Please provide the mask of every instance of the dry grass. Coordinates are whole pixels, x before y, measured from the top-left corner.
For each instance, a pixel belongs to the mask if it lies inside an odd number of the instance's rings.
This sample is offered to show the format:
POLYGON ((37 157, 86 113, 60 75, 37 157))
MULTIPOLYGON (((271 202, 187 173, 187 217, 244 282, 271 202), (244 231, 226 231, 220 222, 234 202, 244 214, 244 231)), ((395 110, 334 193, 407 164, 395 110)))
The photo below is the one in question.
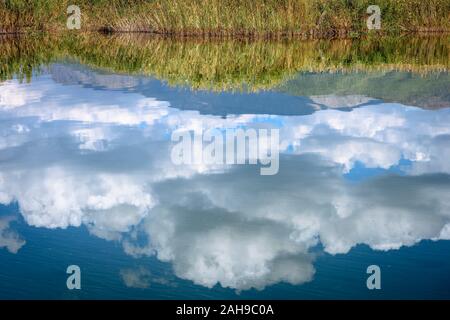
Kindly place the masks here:
MULTIPOLYGON (((396 32, 405 31, 450 31, 450 0, 444 0, 147 0, 78 0, 77 4, 82 8, 82 29, 87 30, 141 31, 180 36, 194 35, 199 36, 236 36, 253 37, 257 36, 270 37, 305 35, 305 34, 322 35, 352 34, 367 32, 365 22, 367 17, 366 8, 373 3, 381 6, 383 30, 396 32)), ((9 31, 65 30, 66 8, 71 2, 67 0, 4 0, 0 5, 0 30, 9 31)))

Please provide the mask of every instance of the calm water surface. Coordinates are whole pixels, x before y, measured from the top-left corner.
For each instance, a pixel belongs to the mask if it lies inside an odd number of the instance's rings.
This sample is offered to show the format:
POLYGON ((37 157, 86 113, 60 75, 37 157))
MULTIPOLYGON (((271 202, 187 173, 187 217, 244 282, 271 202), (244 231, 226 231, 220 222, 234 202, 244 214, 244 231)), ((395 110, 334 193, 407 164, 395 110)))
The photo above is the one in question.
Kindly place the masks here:
POLYGON ((172 86, 159 77, 112 71, 69 59, 54 59, 32 72, 31 81, 21 81, 17 75, 0 82, 0 299, 65 299, 337 299, 450 298, 450 76, 445 70, 420 74, 409 71, 379 70, 352 72, 298 72, 269 89, 244 91, 194 89, 188 85, 172 86), (227 166, 175 165, 171 160, 171 135, 176 129, 203 129, 264 128, 280 130, 280 159, 278 175, 261 176, 258 165, 227 166), (82 290, 69 291, 66 287, 66 267, 74 264, 80 266, 82 273, 82 290), (376 264, 382 269, 382 290, 369 291, 366 286, 366 267, 376 264))

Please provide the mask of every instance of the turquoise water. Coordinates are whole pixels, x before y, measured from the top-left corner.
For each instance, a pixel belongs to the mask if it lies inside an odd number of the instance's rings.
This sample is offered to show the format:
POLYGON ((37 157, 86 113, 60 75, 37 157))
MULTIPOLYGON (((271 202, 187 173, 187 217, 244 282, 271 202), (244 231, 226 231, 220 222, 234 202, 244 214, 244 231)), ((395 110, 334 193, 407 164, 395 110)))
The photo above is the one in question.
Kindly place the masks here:
MULTIPOLYGON (((296 84, 309 82, 303 74, 284 87, 260 93, 216 93, 169 87, 156 79, 100 72, 77 64, 60 63, 49 66, 27 84, 13 79, 0 84, 0 298, 7 299, 315 299, 450 298, 450 196, 450 113, 447 90, 439 93, 440 108, 402 98, 378 96, 356 90, 343 93, 323 88, 323 94, 306 94, 296 89, 296 84), (177 130, 236 129, 278 129, 280 137, 279 171, 275 175, 261 176, 260 165, 176 165, 171 158, 171 134, 177 130), (77 264, 81 270, 81 290, 67 290, 66 267, 77 264), (381 290, 368 290, 366 268, 377 264, 381 269, 381 290)), ((336 75, 325 82, 342 81, 351 75, 336 75)), ((396 74, 388 73, 379 79, 392 79, 396 74)), ((309 74, 314 81, 321 75, 309 74)), ((401 73, 402 80, 411 76, 401 73)))

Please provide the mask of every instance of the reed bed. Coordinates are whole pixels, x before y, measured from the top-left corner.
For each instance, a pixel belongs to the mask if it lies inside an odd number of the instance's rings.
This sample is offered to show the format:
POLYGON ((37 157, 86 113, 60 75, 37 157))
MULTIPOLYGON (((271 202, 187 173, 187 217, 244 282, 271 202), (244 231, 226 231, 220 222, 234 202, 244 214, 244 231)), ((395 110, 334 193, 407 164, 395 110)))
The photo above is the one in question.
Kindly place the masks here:
MULTIPOLYGON (((354 36, 367 33, 366 20, 368 16, 366 12, 368 6, 375 4, 380 6, 382 13, 382 28, 384 32, 450 32, 450 0, 444 0, 88 0, 77 0, 76 4, 80 6, 82 14, 82 30, 98 30, 116 32, 149 32, 174 36, 231 37, 262 37, 267 38, 290 37, 310 35, 315 36, 354 36)), ((66 31, 67 6, 73 2, 68 0, 5 0, 0 3, 0 32, 61 31, 66 31)))

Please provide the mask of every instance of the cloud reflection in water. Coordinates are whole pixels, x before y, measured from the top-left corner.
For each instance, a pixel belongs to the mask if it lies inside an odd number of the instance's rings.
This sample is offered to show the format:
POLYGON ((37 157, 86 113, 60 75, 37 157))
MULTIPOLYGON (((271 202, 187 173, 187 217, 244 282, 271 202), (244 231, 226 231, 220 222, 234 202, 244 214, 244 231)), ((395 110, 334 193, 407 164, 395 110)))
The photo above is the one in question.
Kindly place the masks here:
MULTIPOLYGON (((161 260, 171 263, 177 276, 208 287, 218 284, 239 290, 260 288, 280 282, 299 284, 312 280, 314 276, 314 249, 320 244, 329 254, 344 254, 358 244, 365 244, 376 250, 390 250, 412 245, 424 239, 450 239, 450 126, 450 110, 428 111, 396 104, 379 104, 347 111, 323 110, 304 116, 255 115, 247 114, 222 117, 171 108, 170 103, 138 94, 56 84, 49 76, 43 76, 26 85, 10 80, 0 85, 0 204, 17 202, 25 221, 31 226, 51 228, 86 225, 92 234, 105 239, 120 242, 127 253, 134 256, 155 255, 161 260), (179 129, 235 128, 237 127, 280 128, 281 145, 280 172, 273 177, 261 176, 254 166, 215 167, 199 166, 174 166, 170 159, 170 132, 179 129), (356 183, 345 177, 359 165, 363 167, 362 177, 356 183), (363 173, 371 169, 381 169, 382 173, 370 178, 363 173)), ((16 234, 8 232, 9 222, 0 222, 0 245, 15 253, 25 244, 16 234)), ((136 286, 135 274, 123 271, 131 286, 136 286)), ((332 96, 320 101, 336 106, 332 96)), ((147 282, 150 275, 140 272, 147 282)))

